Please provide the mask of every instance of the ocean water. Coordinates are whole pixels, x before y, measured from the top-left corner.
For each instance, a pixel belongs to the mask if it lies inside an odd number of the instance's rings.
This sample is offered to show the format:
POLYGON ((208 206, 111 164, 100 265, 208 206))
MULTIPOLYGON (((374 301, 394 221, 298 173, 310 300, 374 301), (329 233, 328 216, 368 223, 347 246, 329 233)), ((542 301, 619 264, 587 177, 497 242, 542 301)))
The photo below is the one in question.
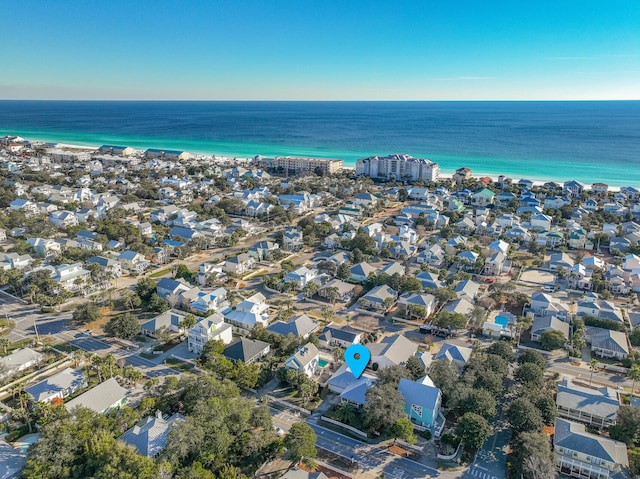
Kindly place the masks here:
POLYGON ((115 102, 89 101, 0 101, 0 135, 15 134, 31 139, 91 145, 122 144, 140 148, 153 147, 241 157, 283 155, 298 155, 343 159, 348 166, 353 166, 358 158, 395 153, 404 153, 438 162, 443 172, 450 173, 462 166, 470 167, 474 172, 493 175, 506 174, 515 178, 600 181, 619 186, 628 185, 640 186, 640 101, 526 102, 115 102))

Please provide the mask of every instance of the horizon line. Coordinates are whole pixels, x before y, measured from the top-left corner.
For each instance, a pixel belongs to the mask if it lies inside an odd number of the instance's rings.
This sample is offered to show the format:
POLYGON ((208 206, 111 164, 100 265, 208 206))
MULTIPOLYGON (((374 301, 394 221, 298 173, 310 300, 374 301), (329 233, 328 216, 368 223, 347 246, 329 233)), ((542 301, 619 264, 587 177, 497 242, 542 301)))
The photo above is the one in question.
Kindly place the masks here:
POLYGON ((409 99, 47 99, 45 98, 33 99, 26 98, 22 99, 0 98, 2 102, 102 102, 262 102, 266 103, 271 102, 300 102, 314 103, 333 102, 366 102, 370 103, 401 102, 414 103, 425 102, 475 102, 479 103, 484 102, 582 102, 617 102, 640 101, 640 98, 616 99, 489 99, 409 99))

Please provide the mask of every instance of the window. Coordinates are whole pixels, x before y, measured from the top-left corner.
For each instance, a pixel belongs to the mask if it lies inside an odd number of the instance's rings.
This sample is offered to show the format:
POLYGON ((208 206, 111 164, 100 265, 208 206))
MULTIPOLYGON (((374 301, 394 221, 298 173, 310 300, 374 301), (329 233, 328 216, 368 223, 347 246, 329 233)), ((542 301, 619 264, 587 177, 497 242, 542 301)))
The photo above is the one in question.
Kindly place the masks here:
POLYGON ((562 447, 558 447, 558 450, 559 454, 563 454, 564 453, 564 449, 562 447))
POLYGON ((586 456, 586 462, 589 462, 590 463, 592 459, 591 456, 586 456))

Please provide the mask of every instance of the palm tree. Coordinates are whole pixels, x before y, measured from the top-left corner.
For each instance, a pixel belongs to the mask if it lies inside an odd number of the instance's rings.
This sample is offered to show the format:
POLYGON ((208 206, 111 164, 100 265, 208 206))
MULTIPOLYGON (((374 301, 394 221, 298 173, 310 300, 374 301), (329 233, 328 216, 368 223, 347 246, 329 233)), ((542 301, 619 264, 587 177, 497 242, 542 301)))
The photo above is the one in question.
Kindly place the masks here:
POLYGON ((90 359, 92 368, 95 370, 98 376, 98 380, 101 384, 102 380, 102 372, 103 360, 100 356, 96 355, 94 355, 90 357, 90 359))
POLYGON ((335 312, 332 307, 324 306, 321 310, 321 315, 325 322, 325 326, 334 316, 335 312))
POLYGON ((635 388, 636 382, 640 380, 640 365, 636 364, 637 365, 633 365, 628 373, 629 379, 630 377, 633 381, 632 388, 632 398, 635 393, 635 388))
POLYGON ((523 332, 527 330, 532 326, 533 322, 531 318, 527 316, 519 316, 516 321, 516 325, 518 333, 518 340, 517 344, 519 347, 520 343, 522 331, 523 332))
POLYGON ((335 413, 339 421, 348 424, 352 423, 356 416, 356 408, 352 403, 348 402, 342 402, 336 409, 335 413))
POLYGON ((0 347, 2 348, 4 356, 5 354, 6 356, 8 348, 10 344, 10 342, 8 338, 0 338, 0 347))
POLYGON ((103 362, 104 366, 108 368, 110 376, 111 377, 113 377, 113 367, 116 366, 116 359, 114 355, 112 354, 108 354, 103 358, 103 362))
POLYGON ((326 288, 325 293, 327 298, 331 303, 333 305, 340 295, 339 289, 336 287, 328 287, 330 288, 326 288))
POLYGON ((590 376, 590 385, 592 385, 592 380, 594 371, 598 370, 598 360, 594 358, 595 359, 591 359, 589 366, 591 371, 590 376))

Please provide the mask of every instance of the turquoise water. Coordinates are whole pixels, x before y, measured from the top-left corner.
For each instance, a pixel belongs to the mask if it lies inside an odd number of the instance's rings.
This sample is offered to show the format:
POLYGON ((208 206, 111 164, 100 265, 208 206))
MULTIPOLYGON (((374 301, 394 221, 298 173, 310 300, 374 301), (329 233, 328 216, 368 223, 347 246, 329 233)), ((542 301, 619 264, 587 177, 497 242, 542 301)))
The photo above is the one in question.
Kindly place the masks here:
POLYGON ((323 359, 319 359, 318 361, 318 365, 321 369, 322 368, 326 367, 329 363, 329 362, 323 359))
POLYGON ((508 324, 510 321, 510 319, 504 316, 496 316, 494 320, 494 323, 499 325, 504 329, 506 329, 508 324))
POLYGON ((28 139, 96 146, 103 144, 124 144, 140 149, 159 148, 236 157, 294 155, 343 159, 346 166, 354 166, 357 159, 375 155, 405 153, 437 162, 445 174, 463 166, 470 167, 475 174, 507 175, 516 179, 559 180, 575 179, 588 183, 603 181, 615 186, 640 186, 640 101, 604 102, 130 102, 0 101, 0 135, 17 134, 28 139))

